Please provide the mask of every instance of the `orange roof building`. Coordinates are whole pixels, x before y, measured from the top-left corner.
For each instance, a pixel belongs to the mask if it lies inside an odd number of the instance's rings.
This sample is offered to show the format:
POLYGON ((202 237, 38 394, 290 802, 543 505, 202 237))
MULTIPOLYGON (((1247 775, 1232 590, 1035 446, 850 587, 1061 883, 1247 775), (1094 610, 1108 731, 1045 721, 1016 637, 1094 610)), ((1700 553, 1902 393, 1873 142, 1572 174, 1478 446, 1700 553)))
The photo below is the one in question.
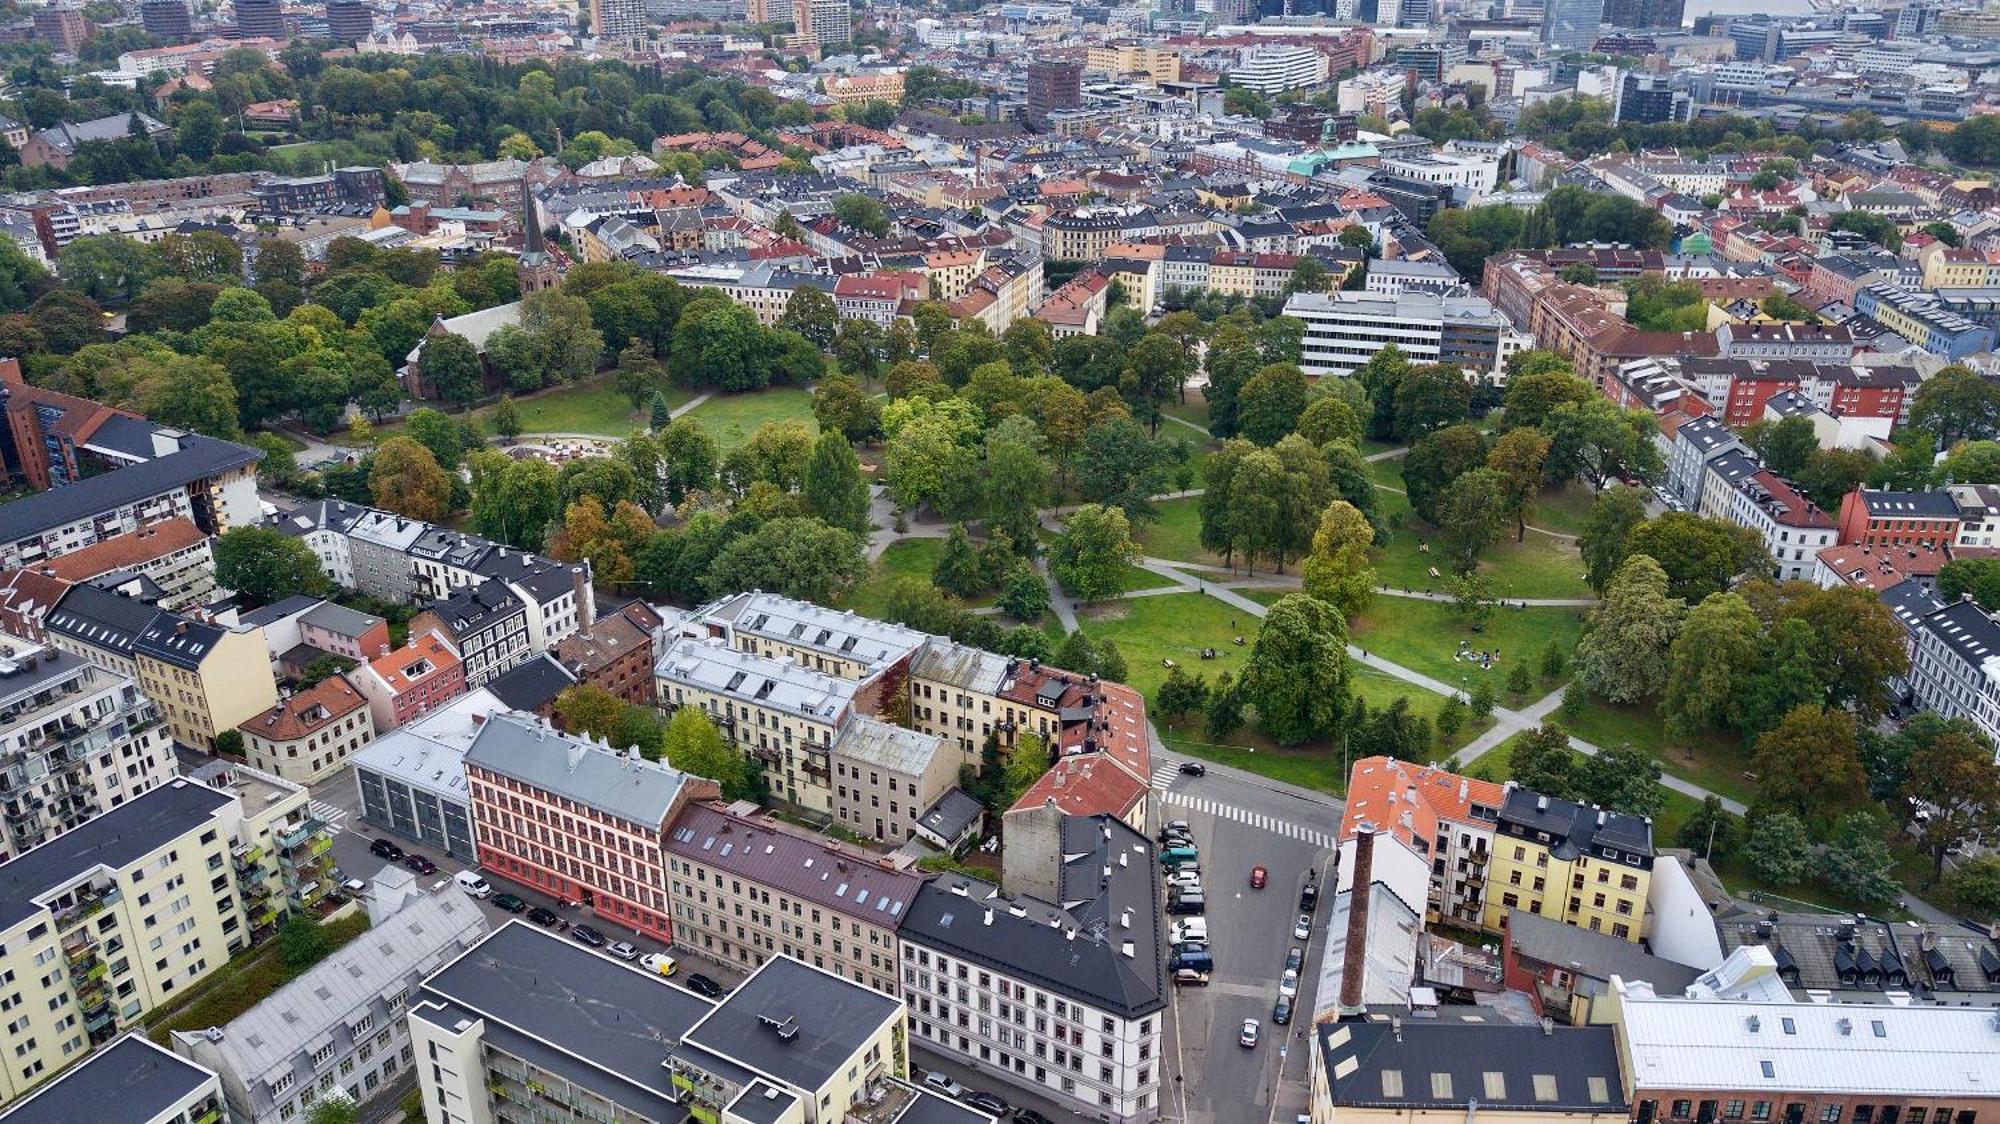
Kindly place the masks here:
POLYGON ((84 582, 106 574, 122 571, 145 575, 159 586, 161 607, 179 609, 208 600, 215 590, 210 538, 189 518, 177 517, 108 538, 81 549, 58 555, 36 567, 42 572, 71 583, 84 582))
POLYGON ((311 784, 342 768, 351 755, 374 739, 375 729, 367 699, 343 675, 335 674, 302 691, 280 699, 278 705, 238 725, 237 729, 243 735, 246 759, 252 767, 300 784, 311 784))
POLYGON ((1368 757, 1354 763, 1350 772, 1347 803, 1339 837, 1343 842, 1352 838, 1364 822, 1376 828, 1380 838, 1392 839, 1424 859, 1431 872, 1429 918, 1474 927, 1480 923, 1486 871, 1505 788, 1501 784, 1466 777, 1434 767, 1383 757, 1368 757))
POLYGON ((412 636, 403 647, 372 660, 353 672, 355 685, 368 698, 376 730, 392 730, 440 707, 468 690, 464 666, 457 650, 435 630, 412 636))

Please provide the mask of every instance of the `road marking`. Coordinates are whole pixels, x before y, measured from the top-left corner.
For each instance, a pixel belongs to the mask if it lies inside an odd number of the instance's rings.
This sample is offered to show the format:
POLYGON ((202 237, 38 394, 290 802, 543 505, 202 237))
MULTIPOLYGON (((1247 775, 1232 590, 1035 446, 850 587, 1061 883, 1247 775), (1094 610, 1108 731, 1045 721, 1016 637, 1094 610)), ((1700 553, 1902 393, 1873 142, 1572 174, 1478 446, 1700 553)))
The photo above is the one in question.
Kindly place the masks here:
POLYGON ((309 805, 309 815, 327 824, 332 832, 338 832, 342 827, 349 813, 348 810, 319 800, 310 800, 309 805))
POLYGON ((1156 767, 1152 775, 1151 782, 1152 786, 1163 790, 1169 788, 1178 775, 1178 766, 1171 764, 1163 764, 1156 767))
POLYGON ((1319 848, 1327 849, 1335 846, 1332 833, 1307 827, 1272 815, 1236 808, 1205 797, 1167 790, 1161 796, 1163 803, 1185 807, 1193 811, 1231 820, 1273 833, 1307 842, 1319 848))

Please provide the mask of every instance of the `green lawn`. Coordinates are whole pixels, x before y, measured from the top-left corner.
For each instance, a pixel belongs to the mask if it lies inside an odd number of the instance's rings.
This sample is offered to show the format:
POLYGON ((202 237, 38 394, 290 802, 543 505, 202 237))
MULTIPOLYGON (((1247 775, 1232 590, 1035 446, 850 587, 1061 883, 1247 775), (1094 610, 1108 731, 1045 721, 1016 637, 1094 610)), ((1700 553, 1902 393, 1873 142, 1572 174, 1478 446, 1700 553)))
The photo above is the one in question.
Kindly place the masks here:
MULTIPOLYGON (((1210 597, 1192 593, 1128 599, 1083 612, 1081 626, 1089 636, 1114 640, 1128 665, 1127 681, 1153 701, 1167 670, 1161 661, 1170 658, 1188 672, 1214 681, 1223 670, 1240 678, 1251 647, 1236 647, 1231 640, 1239 635, 1254 643, 1257 620, 1210 597), (1214 648, 1218 658, 1205 661, 1199 657, 1203 647, 1214 648)), ((1225 746, 1209 742, 1198 716, 1189 716, 1172 725, 1153 715, 1168 743, 1178 750, 1282 780, 1330 792, 1343 790, 1339 744, 1316 744, 1280 749, 1249 727, 1231 736, 1225 746)), ((1352 679, 1354 692, 1376 710, 1399 697, 1406 698, 1417 713, 1432 718, 1443 701, 1439 695, 1377 672, 1356 668, 1352 679)), ((1485 723, 1469 723, 1452 745, 1439 749, 1441 754, 1469 741, 1485 728, 1485 723)))
MULTIPOLYGON (((523 434, 570 433, 623 438, 650 425, 649 409, 634 411, 627 399, 617 392, 612 375, 606 374, 515 400, 523 434)), ((689 391, 669 387, 662 389, 670 408, 677 408, 693 398, 689 391)), ((378 440, 399 434, 403 427, 395 422, 373 427, 378 440)), ((485 421, 491 409, 490 404, 472 410, 466 416, 490 432, 485 421)))
MULTIPOLYGON (((1583 564, 1573 542, 1531 533, 1518 543, 1510 535, 1486 551, 1478 570, 1492 581, 1494 595, 1500 598, 1585 598, 1594 595, 1583 577, 1583 564)), ((1447 593, 1451 579, 1449 561, 1440 550, 1424 551, 1422 545, 1437 542, 1436 530, 1411 516, 1377 555, 1375 566, 1379 584, 1416 591, 1447 593), (1435 567, 1438 577, 1429 574, 1435 567)))
POLYGON ((1128 564, 1123 569, 1120 580, 1122 592, 1128 593, 1143 590, 1168 587, 1177 584, 1173 579, 1138 566, 1128 564))
POLYGON ((1144 555, 1170 560, 1219 565, 1222 560, 1201 547, 1200 540, 1200 497, 1191 497, 1160 502, 1154 505, 1157 518, 1140 526, 1135 539, 1144 555))
POLYGON ((1582 533, 1596 494, 1580 482, 1573 481, 1561 488, 1546 489, 1538 496, 1531 510, 1528 521, 1531 526, 1570 535, 1577 535, 1582 533))
MULTIPOLYGON (((1163 409, 1163 413, 1192 423, 1205 429, 1209 426, 1209 408, 1200 390, 1190 390, 1187 395, 1187 401, 1183 403, 1177 401, 1168 403, 1163 409)), ((1184 426, 1176 426, 1175 429, 1190 433, 1184 426)))
POLYGON ((1369 475, 1376 484, 1393 492, 1402 492, 1406 490, 1402 476, 1403 458, 1398 457, 1377 461, 1367 462, 1369 475))
POLYGON ((1686 742, 1672 737, 1652 706, 1623 706, 1592 698, 1574 720, 1557 718, 1578 738, 1605 747, 1627 742, 1654 755, 1663 770, 1709 790, 1748 804, 1756 798, 1755 783, 1743 775, 1749 768, 1749 752, 1737 737, 1704 735, 1686 742))
POLYGON ((839 607, 852 610, 858 614, 878 618, 883 615, 891 587, 899 578, 912 577, 929 582, 944 543, 943 539, 904 539, 891 544, 871 569, 869 575, 840 601, 839 607))
POLYGON ((1505 695, 1505 681, 1515 662, 1526 660, 1535 676, 1537 696, 1554 686, 1541 680, 1539 669, 1543 650, 1553 641, 1568 659, 1582 631, 1582 610, 1562 608, 1495 609, 1481 632, 1475 632, 1445 603, 1379 595, 1367 612, 1350 624, 1351 642, 1404 667, 1469 690, 1483 677, 1489 679, 1497 695, 1505 695), (1489 671, 1475 664, 1454 659, 1462 640, 1474 651, 1498 649, 1500 656, 1489 671))
POLYGON ((730 395, 719 395, 692 411, 690 415, 701 420, 715 438, 725 454, 744 442, 766 421, 800 419, 816 429, 811 409, 811 397, 809 391, 794 387, 776 387, 766 390, 730 395))
POLYGON ((1358 448, 1364 457, 1372 456, 1404 447, 1394 442, 1380 441, 1364 438, 1359 444, 1358 448))

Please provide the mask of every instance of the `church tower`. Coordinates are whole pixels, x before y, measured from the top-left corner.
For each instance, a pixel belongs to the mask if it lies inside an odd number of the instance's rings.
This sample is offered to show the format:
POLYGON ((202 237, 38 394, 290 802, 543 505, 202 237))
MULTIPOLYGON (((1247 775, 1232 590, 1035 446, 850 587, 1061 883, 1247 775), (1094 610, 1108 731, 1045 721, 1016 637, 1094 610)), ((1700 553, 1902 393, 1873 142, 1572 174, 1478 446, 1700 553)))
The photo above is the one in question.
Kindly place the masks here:
POLYGON ((560 283, 560 275, 554 260, 547 251, 543 232, 536 218, 532 195, 523 187, 524 208, 522 217, 524 234, 523 250, 517 268, 517 279, 522 296, 554 288, 560 283))

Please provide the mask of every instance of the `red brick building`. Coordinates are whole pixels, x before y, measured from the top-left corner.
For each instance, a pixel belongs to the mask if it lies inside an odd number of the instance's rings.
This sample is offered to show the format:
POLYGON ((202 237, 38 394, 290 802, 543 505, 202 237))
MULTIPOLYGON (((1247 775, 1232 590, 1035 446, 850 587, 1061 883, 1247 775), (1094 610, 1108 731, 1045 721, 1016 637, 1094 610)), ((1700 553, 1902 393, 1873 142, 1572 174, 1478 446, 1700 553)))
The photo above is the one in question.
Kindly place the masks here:
POLYGON ((113 418, 138 418, 133 414, 89 400, 28 385, 15 358, 0 359, 0 403, 4 403, 6 427, 0 455, 4 455, 6 469, 33 490, 44 490, 76 481, 84 473, 77 452, 105 422, 113 418))
POLYGON ((605 616, 563 639, 555 650, 558 661, 582 684, 595 685, 626 701, 638 705, 653 705, 657 691, 653 671, 654 633, 661 623, 659 616, 641 602, 635 602, 605 616))
POLYGON ((668 825, 690 802, 720 798, 719 787, 711 781, 556 731, 532 716, 501 710, 487 719, 463 759, 483 870, 579 904, 614 926, 638 931, 670 943, 673 939, 663 853, 668 825))
POLYGON ((436 709, 467 691, 464 665, 456 650, 435 631, 415 635, 404 647, 377 657, 355 669, 352 677, 358 689, 369 697, 371 714, 378 732, 394 729, 436 709))
POLYGON ((1948 492, 1891 492, 1857 489, 1843 498, 1838 521, 1838 543, 1850 545, 1866 545, 1873 548, 1896 547, 1938 547, 1955 542, 1960 521, 1957 505, 1948 492))

